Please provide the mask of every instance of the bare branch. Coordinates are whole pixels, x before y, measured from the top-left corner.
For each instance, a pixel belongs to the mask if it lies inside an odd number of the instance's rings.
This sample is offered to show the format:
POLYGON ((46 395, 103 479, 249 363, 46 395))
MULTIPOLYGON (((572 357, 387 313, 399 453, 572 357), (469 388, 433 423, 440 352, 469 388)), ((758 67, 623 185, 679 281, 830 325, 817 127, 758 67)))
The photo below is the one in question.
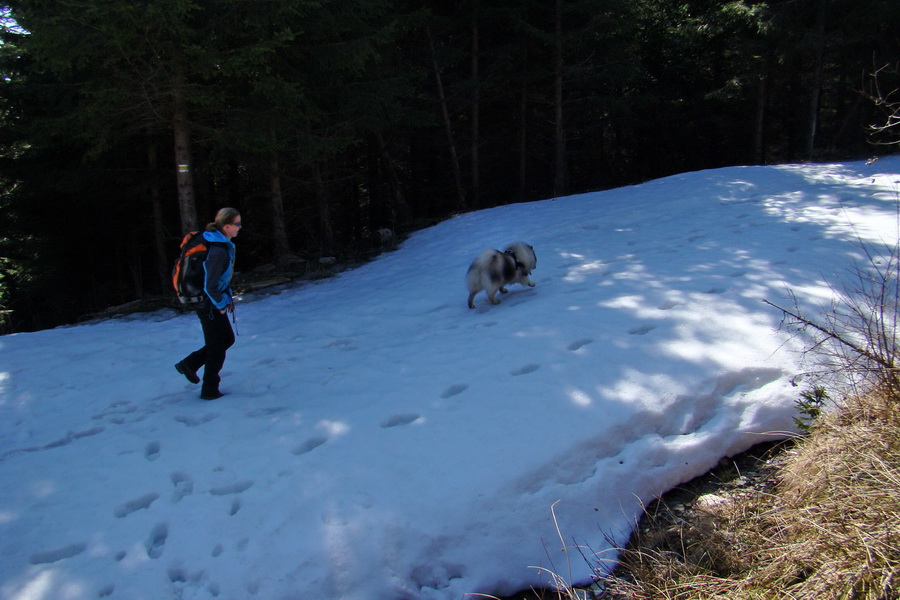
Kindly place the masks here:
POLYGON ((893 83, 893 88, 886 92, 883 88, 885 79, 896 79, 900 72, 900 65, 893 65, 887 64, 877 68, 869 75, 871 91, 863 91, 863 95, 873 102, 885 115, 885 120, 883 124, 870 126, 871 134, 885 134, 889 136, 887 141, 874 141, 873 143, 880 145, 891 145, 900 144, 900 133, 896 130, 900 128, 900 84, 893 83))
POLYGON ((812 328, 825 335, 827 339, 831 339, 847 347, 859 355, 887 369, 896 369, 895 365, 880 356, 869 351, 836 332, 798 314, 799 312, 794 312, 771 302, 768 300, 764 300, 765 303, 777 309, 786 315, 791 317, 801 324, 812 328))

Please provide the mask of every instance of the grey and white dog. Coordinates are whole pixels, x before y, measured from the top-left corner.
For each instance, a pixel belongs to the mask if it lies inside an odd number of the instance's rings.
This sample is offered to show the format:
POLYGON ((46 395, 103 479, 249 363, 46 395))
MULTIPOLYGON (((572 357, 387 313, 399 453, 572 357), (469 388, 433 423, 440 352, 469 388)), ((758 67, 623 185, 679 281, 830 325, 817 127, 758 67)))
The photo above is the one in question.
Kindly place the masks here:
POLYGON ((537 263, 536 255, 532 246, 519 241, 509 244, 503 252, 493 249, 486 249, 473 261, 468 270, 466 276, 467 286, 469 291, 468 302, 469 308, 474 308, 474 297, 482 290, 487 291, 489 301, 495 305, 500 303, 496 296, 496 292, 507 293, 506 286, 513 283, 534 287, 535 283, 530 280, 529 276, 537 263))

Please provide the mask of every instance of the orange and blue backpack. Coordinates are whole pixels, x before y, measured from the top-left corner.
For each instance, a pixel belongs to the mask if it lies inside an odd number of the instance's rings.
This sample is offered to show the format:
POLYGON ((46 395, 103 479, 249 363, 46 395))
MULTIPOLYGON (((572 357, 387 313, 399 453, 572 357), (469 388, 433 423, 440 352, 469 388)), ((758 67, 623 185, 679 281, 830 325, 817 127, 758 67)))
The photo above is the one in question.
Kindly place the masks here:
POLYGON ((207 257, 210 246, 217 245, 223 245, 217 242, 211 242, 205 239, 202 232, 192 231, 183 237, 180 247, 180 254, 175 263, 172 273, 172 283, 180 302, 184 304, 201 302, 207 299, 204 290, 205 269, 203 265, 207 257))

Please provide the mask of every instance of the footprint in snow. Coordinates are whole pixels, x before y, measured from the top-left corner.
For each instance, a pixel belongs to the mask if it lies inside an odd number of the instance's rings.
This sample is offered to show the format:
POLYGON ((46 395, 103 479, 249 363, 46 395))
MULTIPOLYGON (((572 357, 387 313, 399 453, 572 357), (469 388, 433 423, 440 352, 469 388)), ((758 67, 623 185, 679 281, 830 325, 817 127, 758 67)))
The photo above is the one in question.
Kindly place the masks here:
POLYGON ((173 419, 182 423, 189 427, 196 427, 209 422, 220 416, 215 413, 208 413, 198 417, 193 416, 177 415, 173 419))
POLYGON ((147 539, 145 545, 148 557, 152 559, 157 559, 162 555, 168 536, 168 526, 164 523, 159 523, 153 529, 147 539))
POLYGON ((159 497, 159 494, 153 493, 151 492, 126 502, 118 506, 114 511, 114 515, 118 518, 124 518, 139 510, 146 509, 150 507, 159 497))
POLYGON ((247 412, 246 415, 251 418, 272 416, 287 409, 285 407, 277 406, 275 407, 263 407, 254 409, 247 412))
POLYGON ((538 370, 540 366, 532 363, 510 371, 510 375, 514 376, 518 376, 527 374, 532 373, 538 370))
POLYGON ((30 558, 29 562, 33 565, 48 564, 57 562, 80 554, 86 550, 86 544, 82 543, 75 543, 59 548, 34 554, 30 558))
POLYGON ((216 487, 209 490, 210 495, 221 496, 234 494, 238 494, 248 489, 254 485, 254 481, 247 480, 245 481, 239 482, 216 487))
POLYGON ((454 396, 458 395, 467 390, 469 386, 468 384, 454 384, 447 388, 441 393, 440 397, 443 399, 447 399, 454 396))
POLYGON ((306 454, 319 447, 327 442, 327 438, 323 436, 316 436, 309 438, 291 451, 293 455, 300 456, 306 454))
POLYGON ((171 501, 174 503, 178 503, 185 497, 193 493, 194 484, 192 478, 188 475, 182 472, 173 472, 170 477, 174 488, 171 501))
POLYGON ((670 310, 674 308, 682 305, 682 303, 674 300, 667 300, 657 307, 660 310, 670 310))
POLYGON ((138 414, 137 408, 130 403, 132 402, 125 400, 117 401, 110 404, 100 413, 91 417, 95 420, 104 420, 112 424, 123 424, 133 420, 143 420, 142 416, 138 414))
POLYGON ((36 449, 45 450, 55 449, 66 446, 77 440, 99 434, 105 431, 105 427, 100 426, 81 431, 69 431, 65 437, 58 439, 36 449))
POLYGON ((589 344, 595 340, 588 338, 584 338, 571 342, 567 348, 570 351, 574 352, 589 344))
POLYGON ((158 441, 154 441, 147 444, 144 455, 148 461, 154 461, 158 459, 161 451, 161 446, 158 441))
POLYGON ((410 413, 406 414, 399 414, 391 417, 382 422, 380 426, 386 429, 410 424, 420 420, 421 416, 415 413, 410 413))
POLYGON ((174 584, 182 583, 186 583, 188 579, 186 572, 182 568, 176 567, 169 567, 167 574, 170 582, 174 584))
POLYGON ((644 335, 648 333, 657 327, 653 325, 649 325, 645 324, 628 330, 628 333, 632 335, 644 335))

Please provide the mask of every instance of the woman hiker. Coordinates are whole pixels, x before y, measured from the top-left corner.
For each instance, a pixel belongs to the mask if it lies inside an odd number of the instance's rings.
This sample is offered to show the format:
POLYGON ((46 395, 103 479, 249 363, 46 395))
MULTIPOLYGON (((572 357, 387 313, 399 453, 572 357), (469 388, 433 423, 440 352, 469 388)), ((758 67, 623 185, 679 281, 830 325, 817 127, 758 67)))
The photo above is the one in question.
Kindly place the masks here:
POLYGON ((203 379, 200 397, 205 400, 214 400, 225 395, 219 390, 220 372, 224 363, 227 349, 234 345, 235 337, 226 313, 235 311, 230 286, 235 255, 235 246, 231 240, 238 235, 242 226, 240 213, 235 208, 222 208, 217 213, 214 222, 207 225, 203 236, 209 247, 204 266, 205 273, 204 296, 196 311, 201 322, 205 345, 189 355, 175 365, 176 370, 183 375, 192 383, 199 383, 198 370, 204 366, 203 379))

